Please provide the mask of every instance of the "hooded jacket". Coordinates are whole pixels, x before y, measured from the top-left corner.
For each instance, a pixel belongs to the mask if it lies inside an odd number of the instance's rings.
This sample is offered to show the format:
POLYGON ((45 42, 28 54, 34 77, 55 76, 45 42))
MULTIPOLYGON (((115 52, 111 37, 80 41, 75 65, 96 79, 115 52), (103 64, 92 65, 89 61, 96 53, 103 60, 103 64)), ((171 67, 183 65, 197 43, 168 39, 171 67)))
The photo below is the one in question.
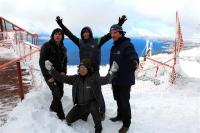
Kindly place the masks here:
POLYGON ((82 29, 81 32, 81 39, 80 39, 71 33, 71 31, 61 23, 59 23, 59 25, 62 29, 63 30, 65 35, 66 35, 77 45, 79 49, 79 53, 80 61, 85 58, 89 58, 91 61, 93 68, 94 71, 99 71, 99 67, 101 60, 101 46, 110 39, 111 39, 111 37, 110 33, 107 34, 100 38, 93 38, 93 34, 91 28, 87 26, 82 29), (89 32, 90 34, 90 38, 86 40, 83 37, 84 30, 90 31, 89 32))

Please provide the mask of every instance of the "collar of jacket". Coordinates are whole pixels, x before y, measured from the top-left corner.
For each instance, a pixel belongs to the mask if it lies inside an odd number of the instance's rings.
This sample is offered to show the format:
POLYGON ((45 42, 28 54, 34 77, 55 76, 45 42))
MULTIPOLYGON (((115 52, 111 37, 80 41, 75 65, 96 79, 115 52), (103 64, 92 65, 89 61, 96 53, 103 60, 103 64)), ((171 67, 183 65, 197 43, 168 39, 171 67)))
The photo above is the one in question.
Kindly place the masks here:
POLYGON ((88 38, 90 39, 83 39, 83 42, 86 43, 90 42, 94 39, 92 38, 88 38))
POLYGON ((60 48, 63 47, 64 44, 62 42, 58 45, 60 46, 56 45, 56 44, 54 40, 51 40, 49 41, 50 45, 57 47, 60 47, 60 48))
POLYGON ((122 43, 122 42, 126 40, 130 41, 130 39, 125 37, 122 37, 120 38, 112 43, 114 43, 114 45, 118 45, 122 43))

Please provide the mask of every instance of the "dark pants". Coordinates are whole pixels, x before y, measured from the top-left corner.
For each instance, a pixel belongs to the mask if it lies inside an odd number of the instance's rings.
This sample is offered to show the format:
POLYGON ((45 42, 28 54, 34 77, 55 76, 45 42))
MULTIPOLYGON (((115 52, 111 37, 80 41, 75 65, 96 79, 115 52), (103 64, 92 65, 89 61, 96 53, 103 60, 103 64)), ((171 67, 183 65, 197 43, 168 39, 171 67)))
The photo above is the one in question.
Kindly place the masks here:
POLYGON ((63 95, 64 91, 63 90, 63 83, 57 82, 56 81, 56 86, 54 85, 52 85, 48 83, 48 87, 49 86, 51 90, 56 89, 58 89, 55 91, 59 91, 60 97, 59 97, 53 93, 53 90, 52 93, 53 99, 51 104, 50 106, 50 110, 56 112, 58 117, 62 120, 65 119, 65 115, 63 109, 61 99, 63 95), (55 88, 56 87, 58 88, 55 88))
POLYGON ((123 125, 127 127, 129 127, 131 123, 131 110, 129 101, 130 99, 130 90, 131 86, 126 86, 112 85, 114 99, 116 100, 118 109, 117 110, 117 116, 122 119, 123 125))
POLYGON ((100 131, 102 130, 101 121, 99 110, 99 105, 97 101, 94 100, 92 101, 87 105, 75 105, 70 111, 67 115, 66 118, 67 123, 71 124, 72 123, 78 120, 79 119, 80 119, 84 116, 89 114, 90 112, 91 114, 92 115, 95 126, 96 131, 97 130, 101 130, 100 131))
MULTIPOLYGON (((105 101, 101 90, 100 96, 100 112, 106 113, 105 112, 106 108, 105 105, 105 101)), ((95 74, 97 74, 99 77, 100 75, 99 71, 96 71, 95 74)), ((100 88, 101 89, 101 85, 99 86, 100 88)))

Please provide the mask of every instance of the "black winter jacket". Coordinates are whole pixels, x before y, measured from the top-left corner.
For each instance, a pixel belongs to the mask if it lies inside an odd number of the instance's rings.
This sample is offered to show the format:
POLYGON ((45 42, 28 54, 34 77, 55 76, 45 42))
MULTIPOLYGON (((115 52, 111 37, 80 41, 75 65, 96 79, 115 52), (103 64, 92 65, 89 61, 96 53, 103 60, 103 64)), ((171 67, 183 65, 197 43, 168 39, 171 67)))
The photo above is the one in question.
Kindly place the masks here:
POLYGON ((101 90, 100 86, 103 85, 110 83, 113 76, 109 74, 106 75, 108 76, 102 77, 98 76, 97 74, 93 74, 87 75, 83 82, 83 78, 79 75, 71 75, 73 76, 63 75, 59 74, 57 71, 53 70, 52 69, 51 74, 54 78, 60 82, 66 83, 72 85, 72 95, 74 104, 86 105, 87 104, 92 100, 94 99, 99 103, 100 96, 101 90), (83 94, 80 94, 81 93, 83 94))
POLYGON ((44 44, 41 49, 40 54, 39 64, 43 75, 46 81, 52 77, 48 72, 46 68, 45 67, 45 61, 48 60, 52 63, 56 71, 57 70, 59 72, 64 72, 66 73, 67 60, 66 49, 63 45, 63 44, 59 46, 58 46, 53 42, 55 41, 50 40, 50 41, 44 44))
POLYGON ((101 46, 110 39, 111 39, 111 37, 110 33, 107 34, 100 38, 93 38, 93 35, 91 29, 88 27, 84 27, 81 32, 81 37, 84 37, 82 36, 82 32, 85 28, 86 29, 90 32, 91 38, 87 40, 85 40, 82 38, 80 39, 73 34, 72 33, 70 30, 61 23, 59 23, 59 25, 62 29, 63 30, 65 35, 66 35, 77 45, 79 49, 79 53, 80 61, 85 58, 89 58, 91 61, 92 65, 94 69, 94 71, 99 71, 99 67, 101 60, 101 46))
POLYGON ((110 66, 111 66, 113 61, 116 61, 119 66, 119 69, 112 81, 112 84, 116 85, 120 85, 124 86, 131 85, 135 84, 135 67, 133 61, 136 61, 139 65, 139 60, 138 55, 136 52, 134 47, 130 41, 130 39, 125 37, 123 37, 116 41, 114 41, 114 44, 111 49, 110 56, 110 66))

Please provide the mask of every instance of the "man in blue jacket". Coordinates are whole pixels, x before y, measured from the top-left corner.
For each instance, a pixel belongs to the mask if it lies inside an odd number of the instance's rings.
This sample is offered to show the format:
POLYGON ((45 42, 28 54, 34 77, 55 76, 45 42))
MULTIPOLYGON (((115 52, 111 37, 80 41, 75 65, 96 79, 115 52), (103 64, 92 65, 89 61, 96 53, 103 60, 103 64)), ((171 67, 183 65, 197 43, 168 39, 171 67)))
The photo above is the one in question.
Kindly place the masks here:
POLYGON ((123 126, 120 128, 119 133, 126 133, 128 130, 131 123, 131 110, 129 101, 130 97, 130 93, 131 85, 135 85, 135 70, 136 70, 139 63, 139 59, 137 54, 133 45, 130 41, 130 39, 125 37, 125 33, 122 28, 122 27, 116 24, 111 26, 110 30, 111 36, 114 42, 113 41, 114 44, 111 49, 110 56, 110 65, 115 60, 119 66, 119 69, 112 81, 112 86, 114 99, 116 100, 118 109, 117 110, 117 116, 110 119, 112 122, 121 121, 123 122, 123 126))

